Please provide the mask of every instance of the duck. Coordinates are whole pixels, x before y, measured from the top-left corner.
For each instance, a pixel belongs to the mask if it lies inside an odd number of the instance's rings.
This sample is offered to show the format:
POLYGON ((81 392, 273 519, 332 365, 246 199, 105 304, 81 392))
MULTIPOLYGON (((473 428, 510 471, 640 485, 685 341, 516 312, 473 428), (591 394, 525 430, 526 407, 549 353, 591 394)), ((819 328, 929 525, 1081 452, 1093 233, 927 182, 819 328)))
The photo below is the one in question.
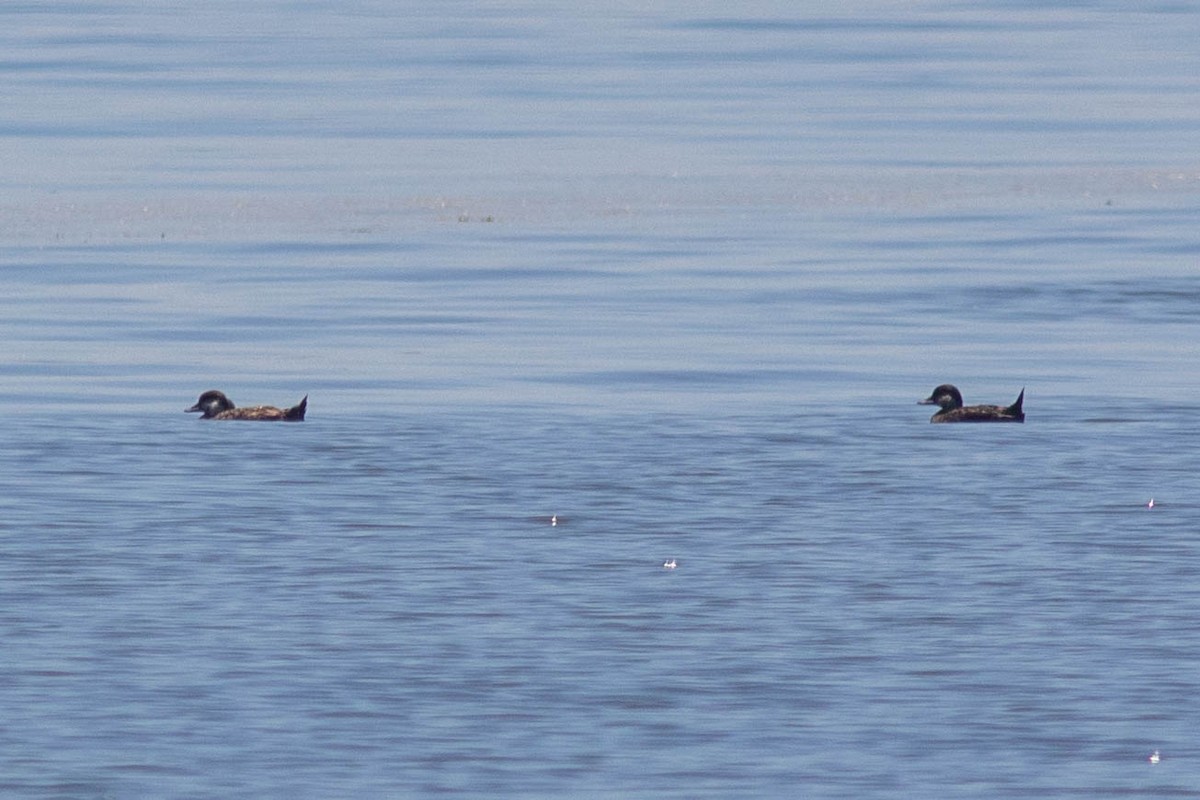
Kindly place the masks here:
POLYGON ((1011 422, 1024 423, 1025 417, 1023 410, 1024 386, 1015 402, 1007 407, 991 405, 964 406, 961 394, 955 386, 950 384, 943 384, 936 387, 928 398, 918 401, 918 405, 940 405, 940 410, 931 417, 930 423, 977 422, 1011 422))
POLYGON ((292 408, 282 409, 271 406, 262 406, 239 408, 221 391, 210 390, 201 394, 196 404, 184 410, 187 412, 201 412, 201 419, 268 421, 303 421, 305 417, 308 395, 292 408))

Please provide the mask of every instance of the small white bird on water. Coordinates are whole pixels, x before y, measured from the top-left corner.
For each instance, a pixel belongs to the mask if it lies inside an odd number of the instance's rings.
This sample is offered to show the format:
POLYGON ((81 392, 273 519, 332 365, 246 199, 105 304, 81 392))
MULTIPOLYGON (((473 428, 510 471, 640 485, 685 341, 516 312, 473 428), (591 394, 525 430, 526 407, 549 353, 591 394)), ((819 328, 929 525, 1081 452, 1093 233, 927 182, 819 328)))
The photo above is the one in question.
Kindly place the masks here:
POLYGON ((1160 751, 1156 749, 1156 750, 1152 752, 1148 758, 1149 763, 1154 764, 1158 764, 1161 759, 1160 755, 1160 751))
POLYGON ((673 558, 664 562, 663 567, 665 569, 672 570, 676 568, 677 566, 676 560, 673 558))

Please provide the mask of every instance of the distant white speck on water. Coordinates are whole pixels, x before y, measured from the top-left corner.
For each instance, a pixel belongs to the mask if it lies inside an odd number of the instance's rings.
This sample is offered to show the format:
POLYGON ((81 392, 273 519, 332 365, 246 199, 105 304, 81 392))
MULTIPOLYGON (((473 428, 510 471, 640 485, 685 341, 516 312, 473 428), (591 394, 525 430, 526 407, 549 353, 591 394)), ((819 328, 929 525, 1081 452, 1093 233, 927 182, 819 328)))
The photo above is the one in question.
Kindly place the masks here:
POLYGON ((1161 759, 1159 750, 1155 750, 1149 755, 1148 759, 1149 763, 1153 764, 1157 764, 1161 759))
POLYGON ((1147 504, 1147 509, 1153 509, 1155 504, 1155 502, 1153 498, 1151 498, 1147 504))
POLYGON ((676 568, 677 564, 676 560, 672 558, 673 559, 668 560, 663 563, 663 568, 665 569, 672 570, 676 568))
POLYGON ((557 526, 558 522, 557 515, 553 515, 550 521, 552 526, 557 526))

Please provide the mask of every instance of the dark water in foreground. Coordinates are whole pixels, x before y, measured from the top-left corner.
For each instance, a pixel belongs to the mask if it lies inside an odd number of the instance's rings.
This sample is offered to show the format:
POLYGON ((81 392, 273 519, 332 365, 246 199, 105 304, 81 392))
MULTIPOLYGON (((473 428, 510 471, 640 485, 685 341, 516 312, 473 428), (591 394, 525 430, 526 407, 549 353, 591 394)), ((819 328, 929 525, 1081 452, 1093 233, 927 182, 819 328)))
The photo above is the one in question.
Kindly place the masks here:
POLYGON ((1078 420, 1044 411, 1023 426, 944 427, 867 414, 734 416, 518 414, 324 418, 293 426, 200 424, 190 419, 21 421, 22 441, 3 448, 3 594, 6 793, 16 796, 288 796, 462 794, 517 796, 766 796, 808 787, 821 796, 1153 796, 1194 782, 1197 618, 1194 458, 1185 420, 1164 410, 1148 423, 1114 406, 1110 418, 1078 420), (1170 757, 1152 769, 1144 757, 1157 746, 1170 757))
POLYGON ((19 798, 647 797, 1042 798, 1187 796, 1200 789, 1200 616, 1197 403, 1197 12, 1183 7, 838 4, 564 9, 546 4, 452 3, 421 11, 368 2, 133 5, 17 4, 0 11, 4 102, 0 256, 0 796, 19 798), (931 426, 917 401, 950 380, 973 402, 1009 402, 1026 386, 1025 426, 931 426), (311 402, 303 425, 203 423, 181 412, 211 387, 243 404, 311 402))

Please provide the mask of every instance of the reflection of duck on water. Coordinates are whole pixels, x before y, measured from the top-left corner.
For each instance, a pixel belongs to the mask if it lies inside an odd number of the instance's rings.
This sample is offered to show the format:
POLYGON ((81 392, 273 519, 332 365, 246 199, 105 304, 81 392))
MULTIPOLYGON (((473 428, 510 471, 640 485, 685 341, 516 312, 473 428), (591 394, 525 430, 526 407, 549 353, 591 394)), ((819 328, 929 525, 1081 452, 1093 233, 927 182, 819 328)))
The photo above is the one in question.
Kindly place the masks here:
POLYGON ((990 405, 964 406, 961 394, 954 385, 944 384, 935 388, 930 397, 918 402, 919 404, 940 406, 940 410, 932 416, 930 421, 934 423, 965 422, 1023 422, 1025 417, 1023 410, 1024 387, 1014 404, 1006 407, 990 405))

